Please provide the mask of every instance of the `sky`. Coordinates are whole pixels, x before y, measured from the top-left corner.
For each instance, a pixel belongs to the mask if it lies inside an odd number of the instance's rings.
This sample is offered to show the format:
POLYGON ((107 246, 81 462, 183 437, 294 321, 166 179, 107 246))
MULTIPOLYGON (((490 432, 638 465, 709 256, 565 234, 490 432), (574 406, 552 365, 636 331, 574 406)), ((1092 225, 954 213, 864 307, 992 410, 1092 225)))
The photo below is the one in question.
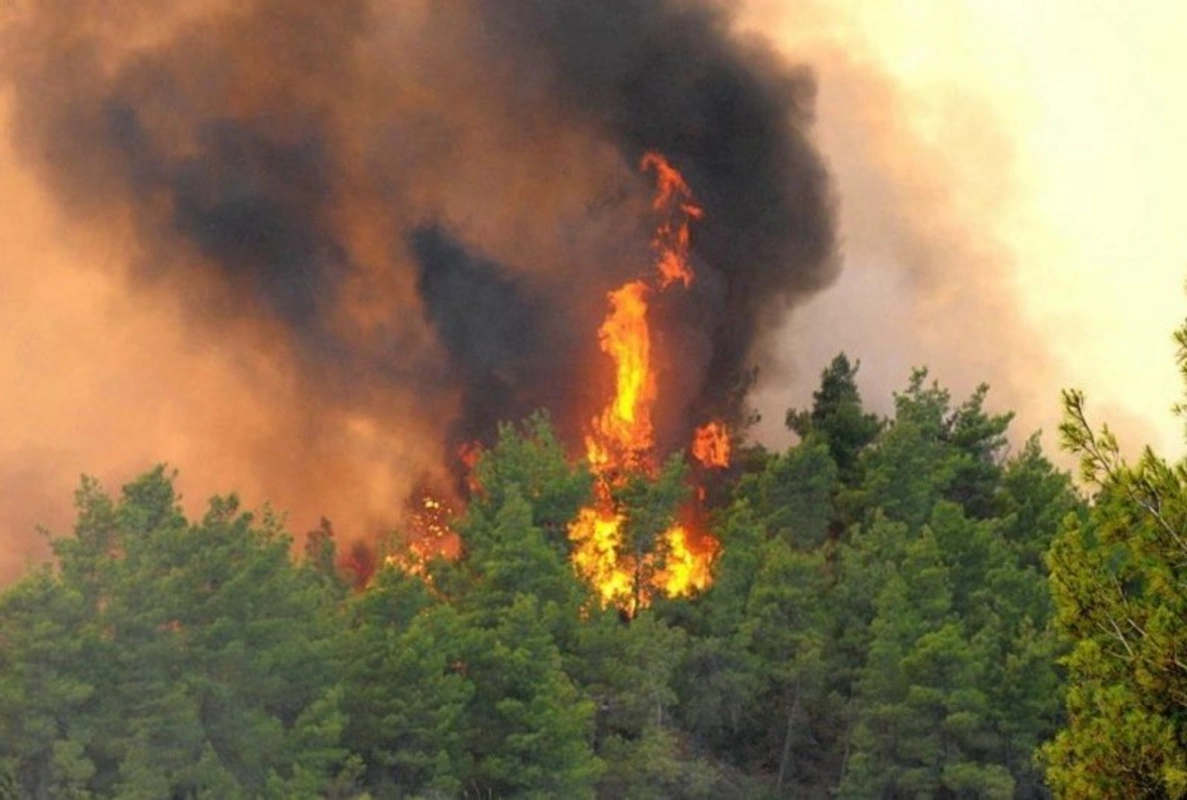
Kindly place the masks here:
MULTIPOLYGON (((739 26, 814 72, 818 88, 815 137, 832 173, 840 226, 842 270, 835 283, 795 311, 771 343, 755 402, 765 417, 756 432, 767 443, 784 443, 783 410, 808 403, 820 370, 841 349, 861 361, 860 381, 869 405, 885 413, 913 367, 924 365, 960 399, 983 381, 991 384, 990 407, 1017 410, 1016 439, 1041 429, 1053 448, 1061 387, 1084 388, 1093 418, 1113 425, 1131 452, 1147 442, 1166 455, 1182 453, 1182 425, 1168 410, 1181 396, 1171 334, 1187 314, 1187 152, 1187 107, 1179 84, 1187 71, 1187 3, 1055 0, 928 0, 871 2, 743 0, 739 26)), ((301 391, 290 373, 250 351, 209 346, 178 324, 177 297, 127 293, 113 276, 132 247, 117 228, 98 232, 74 225, 8 143, 11 98, 0 92, 0 328, 0 581, 45 554, 45 542, 31 532, 38 522, 60 531, 69 521, 68 497, 81 472, 96 473, 112 486, 164 458, 182 468, 186 493, 199 497, 236 487, 252 505, 267 497, 297 512, 302 527, 316 521, 316 501, 390 508, 406 487, 368 464, 399 460, 405 443, 381 438, 365 419, 343 422, 342 464, 328 453, 287 457, 284 444, 309 421, 277 413, 275 400, 301 391), (270 463, 242 468, 263 451, 270 463)))
MULTIPOLYGON (((862 358, 863 383, 873 403, 903 384, 910 365, 927 364, 941 381, 962 392, 984 379, 1005 406, 1019 409, 1018 427, 1051 433, 1059 421, 1059 388, 1084 388, 1095 417, 1116 427, 1131 450, 1148 442, 1169 455, 1182 452, 1182 425, 1168 410, 1181 397, 1171 333, 1185 317, 1187 265, 1187 150, 1187 106, 1177 85, 1186 71, 1187 5, 1175 2, 1128 3, 1111 0, 974 0, 808 4, 757 0, 749 5, 746 23, 773 36, 788 55, 814 65, 819 81, 818 136, 838 182, 845 267, 838 283, 793 320, 783 344, 800 368, 815 368, 840 348, 862 358)), ((775 385, 763 397, 774 418, 783 388, 775 385)), ((811 382, 795 381, 802 404, 811 382)))

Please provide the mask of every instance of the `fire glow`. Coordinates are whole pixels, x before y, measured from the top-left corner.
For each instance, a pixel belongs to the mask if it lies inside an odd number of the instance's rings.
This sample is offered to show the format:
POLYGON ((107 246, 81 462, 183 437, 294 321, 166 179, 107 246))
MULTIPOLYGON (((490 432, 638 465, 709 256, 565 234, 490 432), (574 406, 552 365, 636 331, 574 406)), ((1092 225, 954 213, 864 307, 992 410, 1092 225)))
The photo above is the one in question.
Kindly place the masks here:
MULTIPOLYGON (((652 209, 664 216, 651 243, 656 253, 657 285, 636 279, 609 293, 610 310, 598 333, 601 349, 616 363, 615 395, 593 422, 585 441, 587 458, 595 477, 594 504, 581 510, 569 528, 575 568, 597 591, 603 604, 614 604, 630 616, 649 603, 656 591, 670 597, 685 596, 706 588, 711 581, 711 565, 718 543, 706 534, 693 536, 686 525, 674 524, 659 536, 655 547, 647 552, 632 552, 623 539, 627 521, 614 499, 614 490, 622 486, 631 474, 655 475, 656 469, 652 415, 658 397, 655 373, 651 361, 651 339, 647 317, 649 296, 678 284, 689 288, 694 277, 689 261, 689 223, 704 216, 681 174, 660 154, 650 152, 642 158, 641 170, 654 170, 658 186, 652 209)), ((729 443, 724 426, 712 422, 698 430, 692 446, 693 455, 705 467, 728 467, 729 443)))
MULTIPOLYGON (((660 154, 647 153, 639 168, 656 173, 657 190, 652 207, 662 217, 652 241, 656 273, 654 280, 634 279, 607 293, 609 310, 598 330, 599 347, 614 363, 614 393, 600 413, 593 417, 584 440, 585 458, 594 477, 594 502, 580 510, 568 527, 574 569, 595 591, 602 606, 615 606, 630 617, 649 604, 657 593, 670 597, 689 596, 708 587, 712 580, 711 565, 718 552, 718 541, 692 523, 704 494, 703 486, 696 487, 695 497, 655 539, 654 547, 643 548, 624 541, 630 520, 614 496, 633 477, 654 478, 658 475, 653 418, 659 399, 658 383, 652 359, 649 300, 656 292, 692 286, 694 275, 689 261, 690 223, 704 216, 682 175, 660 154)), ((426 492, 410 514, 406 552, 387 556, 385 565, 424 575, 424 561, 438 555, 455 559, 463 545, 449 524, 450 508, 437 497, 426 492)), ((730 439, 724 423, 711 421, 696 429, 688 449, 701 471, 729 467, 730 439)), ((463 447, 458 455, 466 470, 468 491, 482 491, 474 472, 483 452, 476 442, 463 447)))

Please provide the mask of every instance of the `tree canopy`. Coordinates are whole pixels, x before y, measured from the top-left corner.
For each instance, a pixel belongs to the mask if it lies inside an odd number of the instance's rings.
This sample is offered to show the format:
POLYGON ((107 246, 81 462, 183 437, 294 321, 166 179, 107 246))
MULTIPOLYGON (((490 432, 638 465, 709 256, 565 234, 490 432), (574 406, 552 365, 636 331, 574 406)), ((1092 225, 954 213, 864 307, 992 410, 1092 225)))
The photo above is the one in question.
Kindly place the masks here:
MULTIPOLYGON (((55 558, 0 594, 0 797, 739 797, 1046 797, 1050 792, 1034 755, 1042 747, 1054 787, 1074 797, 1086 786, 1180 792, 1187 775, 1179 752, 1178 543, 1184 471, 1149 459, 1132 470, 1114 460, 1109 437, 1093 437, 1072 418, 1073 445, 1093 454, 1102 486, 1090 509, 1032 438, 1014 453, 1007 442, 1011 415, 989 411, 986 387, 957 402, 922 369, 913 373, 886 420, 864 409, 856 383, 857 365, 841 355, 824 370, 811 409, 787 413, 800 442, 779 453, 756 448, 721 479, 705 521, 721 542, 710 587, 689 597, 657 597, 630 618, 603 604, 574 568, 567 526, 591 497, 591 475, 568 458, 544 414, 505 427, 475 464, 469 508, 452 524, 464 543, 459 557, 409 566, 383 558, 365 585, 354 587, 327 522, 298 551, 275 514, 246 512, 234 496, 214 497, 199 519, 185 517, 170 470, 159 466, 110 495, 92 478, 79 485, 74 531, 51 537, 55 558), (1144 783, 1118 783, 1121 764, 1139 764, 1144 783), (1127 733, 1110 741, 1099 734, 1118 725, 1127 733)), ((634 476, 613 491, 627 517, 622 546, 637 557, 636 596, 663 564, 659 538, 689 490, 678 458, 651 476, 634 476)))

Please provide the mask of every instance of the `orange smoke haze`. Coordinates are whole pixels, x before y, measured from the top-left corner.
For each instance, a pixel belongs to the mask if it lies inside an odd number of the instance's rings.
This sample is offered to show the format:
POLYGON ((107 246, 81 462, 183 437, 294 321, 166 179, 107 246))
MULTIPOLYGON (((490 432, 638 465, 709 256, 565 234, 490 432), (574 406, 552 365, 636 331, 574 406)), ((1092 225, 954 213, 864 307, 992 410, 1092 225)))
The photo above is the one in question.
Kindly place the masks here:
POLYGON ((345 542, 373 538, 418 510, 407 503, 430 489, 460 489, 457 448, 466 441, 487 444, 496 422, 548 407, 565 441, 576 447, 614 377, 597 364, 606 293, 617 288, 623 320, 631 315, 630 281, 650 249, 659 255, 660 283, 685 286, 684 296, 649 309, 664 335, 651 340, 652 375, 637 384, 614 424, 652 426, 625 408, 668 386, 673 401, 646 435, 660 452, 687 447, 695 424, 737 413, 736 389, 758 338, 791 308, 833 280, 832 223, 826 175, 806 135, 812 82, 761 47, 734 39, 726 10, 702 1, 629 2, 614 14, 575 3, 407 3, 195 0, 152 10, 112 0, 52 0, 14 6, 0 21, 0 184, 6 196, 0 313, 4 438, 0 442, 0 576, 10 577, 45 551, 32 527, 68 525, 66 501, 79 473, 95 473, 110 489, 161 460, 176 466, 191 513, 211 493, 238 490, 250 507, 266 502, 286 511, 297 535, 328 516, 345 542), (705 213, 689 196, 692 183, 719 224, 691 250, 688 223, 705 213), (659 196, 635 168, 650 149, 662 150, 682 172, 652 159, 659 196))
MULTIPOLYGON (((735 17, 722 3, 624 3, 648 23, 549 40, 565 20, 530 16, 578 5, 410 0, 398 4, 196 0, 162 6, 99 0, 25 0, 0 11, 0 376, 0 581, 46 554, 36 524, 63 530, 79 473, 97 474, 111 489, 158 461, 176 465, 191 512, 209 493, 238 490, 251 507, 269 500, 300 534, 326 515, 348 542, 391 528, 424 485, 454 486, 457 446, 481 438, 499 417, 545 405, 576 450, 622 366, 598 350, 608 291, 626 291, 646 253, 659 254, 665 306, 649 309, 662 335, 649 340, 660 383, 637 382, 634 392, 696 398, 661 420, 633 417, 621 393, 615 419, 649 429, 660 450, 689 447, 728 460, 707 420, 734 423, 724 400, 748 366, 759 364, 760 439, 782 445, 784 408, 809 402, 820 368, 842 348, 859 359, 866 401, 884 412, 913 365, 925 364, 958 395, 987 379, 994 405, 1019 409, 1018 434, 1055 427, 1059 386, 1084 385, 1128 441, 1176 441, 1178 423, 1152 422, 1177 392, 1168 335, 1182 313, 1183 249, 1172 222, 1184 207, 1183 119, 1157 107, 1159 81, 1176 80, 1184 50, 1168 37, 1182 11, 1101 3, 1099 15, 1065 2, 926 2, 911 7, 804 0, 746 0, 735 17), (667 30, 678 29, 686 69, 619 100, 641 82, 613 71, 633 62, 670 65, 667 30), (284 237, 316 256, 289 283, 251 265, 258 249, 287 260, 284 237), (739 115, 727 131, 712 126, 738 109, 742 89, 773 99, 771 114, 739 115), (688 182, 652 163, 659 193, 635 169, 648 149, 664 151, 688 182), (256 190, 274 202, 240 218, 227 214, 256 190), (791 133, 785 147, 768 148, 774 118, 791 133), (839 207, 840 260, 833 258, 831 200, 839 207), (580 380, 557 380, 560 362, 582 365, 580 380), (741 130, 759 144, 718 153, 709 146, 742 141, 741 130), (530 346, 541 340, 557 347, 551 361, 530 346), (812 148, 819 145, 833 180, 828 184, 812 148), (475 328, 460 306, 489 321, 475 328)), ((626 320, 632 297, 614 302, 626 320)))
MULTIPOLYGON (((409 423, 397 432, 364 415, 353 416, 305 394, 274 330, 227 320, 225 324, 242 327, 233 341, 185 325, 184 299, 164 290, 130 289, 121 274, 132 245, 113 233, 77 227, 57 212, 6 144, 0 143, 0 189, 10 201, 0 219, 0 375, 6 388, 0 408, 0 579, 9 579, 46 553, 45 543, 33 530, 40 523, 62 532, 71 522, 70 498, 81 473, 99 475, 111 489, 155 463, 166 461, 182 469, 181 483, 190 511, 197 511, 210 493, 238 491, 253 505, 267 500, 287 511, 296 531, 309 530, 332 508, 336 524, 369 528, 388 524, 427 462, 434 440, 409 423)), ((398 397, 389 397, 391 418, 410 406, 398 397)))

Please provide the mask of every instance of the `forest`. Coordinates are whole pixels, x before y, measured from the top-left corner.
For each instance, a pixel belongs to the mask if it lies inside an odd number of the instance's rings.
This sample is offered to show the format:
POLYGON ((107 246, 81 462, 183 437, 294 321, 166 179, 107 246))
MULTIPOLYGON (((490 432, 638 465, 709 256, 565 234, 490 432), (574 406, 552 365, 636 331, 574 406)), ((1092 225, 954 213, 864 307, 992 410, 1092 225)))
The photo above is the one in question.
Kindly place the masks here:
MULTIPOLYGON (((1149 451, 1131 465, 1108 428, 1094 428, 1079 392, 1066 392, 1062 442, 1083 464, 1077 479, 1053 465, 1038 442, 1010 431, 1011 415, 988 410, 988 387, 957 399, 921 369, 910 376, 887 419, 866 410, 857 386, 858 363, 841 354, 824 371, 810 408, 787 412, 798 443, 779 453, 749 444, 706 493, 712 528, 720 543, 710 587, 686 597, 657 596, 628 612, 600 600, 573 568, 568 526, 593 491, 589 469, 569 460, 545 413, 501 426, 499 441, 478 457, 468 508, 452 524, 464 542, 460 556, 412 563, 401 558, 395 533, 362 586, 329 525, 295 540, 277 513, 245 510, 234 495, 212 498, 200 519, 186 519, 170 467, 155 467, 113 494, 88 477, 77 488, 74 531, 50 536, 54 558, 0 594, 0 796, 30 798, 486 798, 491 797, 710 798, 903 798, 1180 797, 1187 794, 1187 649, 1182 619, 1187 610, 1187 467, 1168 464, 1149 451)), ((686 492, 682 463, 672 460, 660 475, 627 483, 614 499, 628 519, 623 549, 651 553, 686 492)), ((662 569, 663 547, 640 568, 662 569)))

